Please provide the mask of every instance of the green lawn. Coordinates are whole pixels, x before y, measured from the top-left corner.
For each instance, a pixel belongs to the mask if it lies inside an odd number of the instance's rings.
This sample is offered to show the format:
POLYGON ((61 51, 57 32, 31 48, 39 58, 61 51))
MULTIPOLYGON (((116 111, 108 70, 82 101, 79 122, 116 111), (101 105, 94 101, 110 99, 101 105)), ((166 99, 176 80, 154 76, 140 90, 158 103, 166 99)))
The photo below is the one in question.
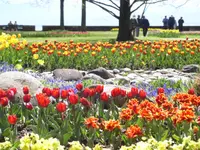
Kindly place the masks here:
MULTIPOLYGON (((62 41, 62 42, 66 41, 66 42, 70 40, 74 40, 76 42, 80 42, 91 41, 89 42, 104 41, 115 40, 117 36, 117 32, 109 31, 101 31, 99 32, 88 32, 88 34, 82 35, 71 35, 63 37, 25 37, 25 39, 29 42, 44 42, 45 40, 52 41, 62 41)), ((137 39, 146 40, 152 40, 150 41, 159 40, 170 40, 181 39, 185 39, 187 36, 189 39, 193 39, 197 38, 200 39, 200 35, 181 35, 181 37, 177 38, 162 38, 154 36, 149 36, 145 37, 141 36, 137 39)), ((139 33, 142 34, 142 32, 139 33)))

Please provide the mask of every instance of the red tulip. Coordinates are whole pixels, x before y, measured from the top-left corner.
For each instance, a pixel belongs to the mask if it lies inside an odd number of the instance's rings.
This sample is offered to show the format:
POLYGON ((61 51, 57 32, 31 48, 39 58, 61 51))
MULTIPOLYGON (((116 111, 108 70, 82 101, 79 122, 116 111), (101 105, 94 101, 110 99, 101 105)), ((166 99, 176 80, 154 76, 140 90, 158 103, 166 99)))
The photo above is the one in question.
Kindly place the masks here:
POLYGON ((42 91, 42 93, 46 93, 47 96, 51 96, 51 89, 46 87, 44 87, 42 91))
POLYGON ((29 94, 29 89, 26 85, 24 88, 23 86, 23 93, 25 94, 29 94))
POLYGON ((7 97, 4 97, 0 98, 0 104, 4 107, 8 105, 8 101, 9 101, 7 97))
POLYGON ((109 98, 108 94, 106 92, 102 92, 104 93, 101 93, 100 98, 101 100, 107 102, 109 98))
POLYGON ((8 121, 11 125, 15 125, 17 121, 17 116, 15 115, 9 115, 8 117, 8 121))
POLYGON ((198 116, 197 119, 197 121, 196 121, 199 126, 200 124, 200 116, 198 116))
POLYGON ((133 98, 133 95, 131 91, 127 93, 127 97, 130 99, 133 98))
POLYGON ((61 93, 61 97, 62 99, 66 99, 68 96, 69 95, 67 90, 62 90, 61 93))
POLYGON ((95 88, 91 88, 90 91, 89 96, 91 97, 95 95, 96 93, 96 89, 95 88))
POLYGON ((64 102, 60 102, 58 103, 57 103, 56 107, 57 111, 61 113, 65 111, 66 111, 67 106, 64 102))
POLYGON ((23 100, 25 103, 29 103, 31 99, 31 95, 30 94, 26 94, 23 96, 23 100))
POLYGON ((192 88, 188 90, 188 94, 194 95, 195 93, 195 92, 194 88, 192 88))
POLYGON ((38 102, 38 104, 40 107, 44 107, 43 108, 48 106, 50 102, 49 97, 47 97, 47 95, 43 93, 39 93, 41 94, 36 94, 36 98, 38 102))
POLYGON ((51 92, 51 96, 55 98, 56 99, 58 99, 60 96, 60 89, 58 88, 54 88, 51 92))
POLYGON ((68 95, 68 96, 74 94, 75 94, 73 89, 67 89, 68 95))
POLYGON ((113 89, 112 89, 111 93, 112 97, 116 97, 120 95, 121 93, 121 89, 117 87, 113 89))
POLYGON ((83 84, 82 83, 78 83, 77 85, 76 83, 76 89, 80 91, 83 89, 83 84))
POLYGON ((86 107, 90 107, 91 106, 91 102, 89 102, 86 98, 82 97, 81 99, 80 97, 80 102, 82 105, 86 107))
POLYGON ((144 90, 140 90, 139 92, 139 96, 141 99, 145 99, 146 97, 146 92, 144 90))
POLYGON ((7 92, 7 97, 9 100, 13 100, 15 96, 14 91, 9 89, 10 90, 7 90, 6 94, 7 92))
POLYGON ((164 89, 165 88, 159 87, 157 90, 157 94, 164 93, 165 92, 164 89))
POLYGON ((96 90, 97 93, 101 94, 103 92, 104 88, 104 86, 102 85, 97 85, 95 90, 96 90))
POLYGON ((131 88, 132 96, 134 97, 138 95, 138 88, 134 87, 131 88))
POLYGON ((127 96, 126 95, 126 90, 121 89, 120 95, 123 97, 127 96))
POLYGON ((83 91, 83 97, 88 98, 86 97, 90 96, 90 89, 89 88, 85 88, 83 91))
POLYGON ((17 89, 15 88, 9 88, 10 91, 11 89, 14 93, 14 96, 17 92, 17 89))
POLYGON ((0 99, 2 97, 6 97, 7 95, 6 91, 2 89, 0 89, 0 99))
POLYGON ((70 103, 74 105, 78 103, 78 95, 74 94, 71 94, 71 96, 70 94, 68 98, 70 103))
POLYGON ((34 109, 33 108, 33 105, 30 103, 26 103, 25 107, 30 110, 34 109))

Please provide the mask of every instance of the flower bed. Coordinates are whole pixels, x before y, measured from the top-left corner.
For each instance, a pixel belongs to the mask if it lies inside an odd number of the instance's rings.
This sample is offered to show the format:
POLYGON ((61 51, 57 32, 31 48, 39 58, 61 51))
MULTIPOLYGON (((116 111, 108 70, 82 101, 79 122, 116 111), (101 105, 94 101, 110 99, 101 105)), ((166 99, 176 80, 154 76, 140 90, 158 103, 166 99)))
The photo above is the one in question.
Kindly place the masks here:
MULTIPOLYGON (((176 68, 180 69, 183 65, 190 64, 200 64, 200 59, 198 59, 200 54, 199 46, 200 44, 200 40, 197 39, 193 40, 187 40, 161 41, 149 42, 151 41, 142 41, 138 40, 134 42, 124 42, 126 43, 116 42, 115 44, 111 44, 108 42, 103 43, 99 42, 93 44, 89 42, 83 43, 75 43, 71 40, 69 43, 61 42, 44 42, 34 43, 29 45, 25 40, 22 42, 17 42, 19 39, 13 38, 8 43, 5 39, 3 43, 1 41, 0 50, 1 48, 0 55, 1 55, 0 60, 25 68, 31 68, 42 71, 47 70, 53 70, 57 68, 74 68, 84 70, 93 69, 99 67, 99 66, 104 67, 111 69, 128 67, 132 69, 141 69, 172 68, 176 68)), ((8 35, 2 35, 1 38, 3 38, 8 35)))
MULTIPOLYGON (((98 85, 94 88, 84 88, 83 84, 78 82, 76 85, 66 88, 62 86, 57 87, 53 85, 43 88, 41 93, 34 95, 29 91, 29 87, 24 85, 22 99, 17 96, 17 88, 11 87, 6 90, 0 88, 0 149, 4 150, 17 149, 45 150, 50 149, 60 150, 64 149, 77 150, 88 149, 99 150, 105 147, 116 150, 135 149, 199 149, 199 139, 200 133, 199 129, 200 121, 199 111, 200 97, 195 94, 195 89, 189 89, 187 93, 180 92, 180 85, 164 82, 163 87, 160 87, 161 83, 157 82, 152 83, 154 86, 143 84, 136 84, 127 91, 118 87, 112 89, 110 93, 104 91, 104 85, 98 85), (33 100, 38 105, 33 105, 33 100)), ((34 43, 30 45, 24 40, 22 42, 18 39, 22 35, 11 35, 3 34, 0 38, 0 59, 14 65, 17 69, 24 70, 21 68, 32 68, 42 71, 47 68, 47 70, 64 67, 69 68, 79 68, 84 69, 95 68, 99 66, 105 66, 109 68, 125 67, 130 65, 133 68, 154 68, 171 67, 180 68, 183 64, 194 63, 199 64, 199 46, 200 40, 191 40, 159 41, 155 42, 145 41, 139 41, 113 44, 98 42, 93 44, 88 42, 84 43, 75 43, 71 40, 69 43, 55 42, 34 43)), ((5 64, 0 66, 0 71, 15 70, 11 65, 5 64)), ((47 84, 54 81, 45 80, 44 83, 47 84)))
MULTIPOLYGON (((133 87, 128 91, 119 88, 115 88, 109 93, 103 92, 104 86, 100 85, 93 89, 83 88, 83 86, 80 82, 75 88, 80 92, 76 93, 71 89, 63 90, 56 88, 52 89, 48 88, 44 88, 42 93, 36 95, 35 99, 39 106, 33 106, 30 102, 30 98, 34 96, 29 93, 29 88, 24 86, 23 90, 24 96, 21 104, 16 103, 15 97, 16 91, 15 87, 7 90, 0 90, 0 110, 1 118, 0 125, 2 134, 1 136, 9 138, 10 142, 15 145, 19 146, 19 141, 20 136, 24 136, 22 131, 25 130, 30 133, 30 131, 37 134, 42 138, 44 142, 49 142, 44 140, 50 138, 57 138, 63 146, 68 147, 68 142, 77 141, 92 148, 98 143, 101 145, 111 145, 114 149, 118 149, 123 145, 129 146, 138 142, 145 138, 154 138, 157 142, 171 139, 172 143, 181 144, 185 136, 190 136, 193 141, 198 141, 199 137, 199 126, 200 122, 199 113, 200 97, 196 96, 193 89, 189 90, 188 93, 178 93, 169 99, 165 96, 165 92, 163 88, 157 88, 157 95, 153 101, 148 100, 144 90, 133 87), (123 101, 123 105, 118 106, 123 101)), ((56 140, 50 139, 51 142, 56 140)))

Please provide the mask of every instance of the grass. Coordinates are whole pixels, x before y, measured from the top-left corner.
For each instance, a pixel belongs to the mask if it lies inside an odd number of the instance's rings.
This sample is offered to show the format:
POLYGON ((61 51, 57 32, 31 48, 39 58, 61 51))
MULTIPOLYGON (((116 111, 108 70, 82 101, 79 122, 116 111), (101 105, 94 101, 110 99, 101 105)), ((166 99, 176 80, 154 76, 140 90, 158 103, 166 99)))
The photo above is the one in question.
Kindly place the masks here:
MULTIPOLYGON (((88 32, 88 34, 76 35, 77 34, 67 36, 67 34, 64 38, 64 36, 58 37, 24 37, 27 41, 31 43, 34 42, 44 42, 45 40, 52 41, 68 42, 70 40, 74 40, 76 42, 83 42, 88 41, 92 42, 103 41, 103 42, 111 40, 115 40, 117 36, 117 32, 109 31, 97 31, 95 32, 88 32)), ((144 40, 148 40, 152 41, 157 40, 170 40, 181 39, 185 39, 187 36, 189 39, 193 39, 197 38, 200 39, 200 35, 196 34, 196 35, 187 34, 189 35, 181 35, 181 37, 177 38, 162 38, 154 36, 149 36, 145 37, 141 36, 137 39, 144 40)), ((139 33, 142 34, 142 32, 139 33)), ((31 31, 30 33, 32 33, 31 31)))

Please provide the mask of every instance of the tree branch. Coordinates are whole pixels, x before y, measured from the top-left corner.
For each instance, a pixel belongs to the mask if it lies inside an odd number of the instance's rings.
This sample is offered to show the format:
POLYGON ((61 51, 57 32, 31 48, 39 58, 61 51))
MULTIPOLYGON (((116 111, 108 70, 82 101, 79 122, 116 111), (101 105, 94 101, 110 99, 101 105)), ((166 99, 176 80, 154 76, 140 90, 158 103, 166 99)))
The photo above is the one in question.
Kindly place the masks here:
POLYGON ((130 12, 130 15, 137 10, 143 5, 146 3, 144 2, 141 4, 136 8, 130 12))
MULTIPOLYGON (((98 4, 103 5, 109 7, 110 7, 119 11, 119 7, 117 7, 107 4, 93 0, 89 1, 89 2, 98 4)), ((103 7, 103 6, 102 5, 102 7, 103 7)))
POLYGON ((90 2, 95 5, 99 7, 104 10, 110 14, 114 17, 118 19, 119 19, 119 16, 118 16, 113 12, 104 7, 97 3, 94 2, 96 1, 87 1, 90 2))
POLYGON ((108 0, 119 9, 121 8, 112 0, 108 0))
POLYGON ((166 0, 158 0, 156 1, 147 3, 149 2, 146 3, 149 4, 155 4, 161 2, 168 1, 166 0))
POLYGON ((138 0, 134 0, 129 7, 131 10, 131 8, 137 1, 138 0))

